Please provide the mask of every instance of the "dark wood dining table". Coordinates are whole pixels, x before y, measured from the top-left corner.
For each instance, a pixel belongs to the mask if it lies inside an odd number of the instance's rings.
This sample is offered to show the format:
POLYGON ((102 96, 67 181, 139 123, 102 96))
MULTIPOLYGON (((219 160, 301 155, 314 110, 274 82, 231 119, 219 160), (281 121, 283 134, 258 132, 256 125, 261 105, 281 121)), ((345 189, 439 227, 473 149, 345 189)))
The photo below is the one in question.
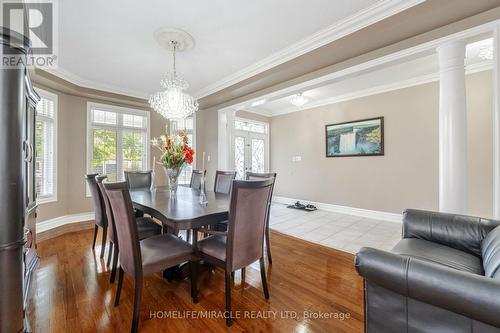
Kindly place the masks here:
MULTIPOLYGON (((153 190, 147 189, 135 189, 130 191, 131 198, 134 208, 138 209, 159 220, 168 232, 178 235, 180 230, 193 230, 193 235, 192 240, 195 247, 198 239, 198 228, 205 227, 228 219, 230 199, 230 195, 207 191, 206 194, 208 202, 203 205, 199 203, 200 191, 189 187, 179 186, 175 197, 171 198, 167 187, 159 187, 153 190)), ((176 279, 182 279, 189 274, 189 265, 184 265, 164 271, 163 276, 169 280, 176 279)), ((200 266, 203 270, 204 265, 200 266)))
POLYGON ((179 186, 175 197, 171 198, 167 187, 159 187, 153 190, 145 189, 141 189, 131 190, 130 193, 134 208, 138 209, 150 215, 158 220, 173 233, 177 233, 181 230, 197 229, 206 226, 214 224, 228 219, 228 215, 230 199, 230 195, 207 191, 206 194, 208 202, 204 205, 199 203, 200 191, 189 187, 179 186))

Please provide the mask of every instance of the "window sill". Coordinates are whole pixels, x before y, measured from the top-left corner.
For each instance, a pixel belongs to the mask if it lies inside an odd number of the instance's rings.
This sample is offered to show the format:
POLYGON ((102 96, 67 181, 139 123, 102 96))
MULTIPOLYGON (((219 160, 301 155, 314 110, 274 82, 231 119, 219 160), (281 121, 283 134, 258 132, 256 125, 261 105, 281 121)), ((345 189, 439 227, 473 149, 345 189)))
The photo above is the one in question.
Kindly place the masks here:
POLYGON ((44 198, 40 198, 36 200, 37 205, 41 205, 49 203, 57 202, 57 197, 48 197, 44 198))

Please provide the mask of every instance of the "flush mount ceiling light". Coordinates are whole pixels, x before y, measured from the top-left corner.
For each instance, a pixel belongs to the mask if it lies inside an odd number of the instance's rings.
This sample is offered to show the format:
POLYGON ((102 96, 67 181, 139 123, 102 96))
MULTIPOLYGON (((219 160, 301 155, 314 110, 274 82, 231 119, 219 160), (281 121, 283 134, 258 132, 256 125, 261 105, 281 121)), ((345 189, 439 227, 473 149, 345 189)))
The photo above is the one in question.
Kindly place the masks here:
POLYGON ((493 46, 490 44, 482 46, 479 50, 478 57, 484 60, 492 60, 493 58, 493 46))
POLYGON ((303 96, 302 92, 298 94, 294 95, 290 98, 290 103, 295 106, 300 107, 306 104, 309 100, 307 97, 303 96))
POLYGON ((149 101, 151 107, 157 112, 167 119, 180 119, 188 117, 195 113, 198 109, 199 105, 196 99, 195 99, 184 91, 190 86, 185 79, 177 73, 176 66, 176 52, 181 52, 191 49, 194 45, 194 40, 191 35, 181 30, 172 28, 161 28, 155 32, 154 37, 159 44, 172 52, 173 60, 173 70, 167 73, 166 77, 160 81, 161 86, 166 89, 150 96, 149 101))

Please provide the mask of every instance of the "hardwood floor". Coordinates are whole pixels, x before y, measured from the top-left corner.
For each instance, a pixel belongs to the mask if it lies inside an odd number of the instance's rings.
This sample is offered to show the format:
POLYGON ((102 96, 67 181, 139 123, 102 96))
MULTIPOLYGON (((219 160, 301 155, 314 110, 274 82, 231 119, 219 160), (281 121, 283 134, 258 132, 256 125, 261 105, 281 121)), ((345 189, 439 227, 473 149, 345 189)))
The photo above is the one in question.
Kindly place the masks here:
MULTIPOLYGON (((241 317, 235 319, 232 327, 226 328, 224 318, 183 319, 178 317, 192 315, 202 316, 213 310, 219 316, 224 310, 224 273, 220 270, 202 273, 198 279, 199 304, 191 303, 189 280, 168 283, 159 273, 145 278, 139 328, 140 332, 271 332, 363 332, 363 313, 362 280, 354 271, 352 255, 277 233, 272 231, 273 263, 267 270, 271 298, 266 302, 262 292, 258 262, 247 268, 245 283, 241 283, 241 276, 236 272, 235 284, 232 290, 233 310, 241 317), (328 314, 334 318, 306 318, 305 313, 328 314), (269 318, 247 318, 251 316, 268 316, 269 318), (178 318, 164 318, 169 314, 178 318)), ((99 257, 100 249, 96 246, 95 254, 91 249, 93 230, 85 230, 64 235, 38 243, 38 252, 41 257, 41 266, 36 272, 33 285, 30 312, 31 323, 34 332, 126 332, 130 331, 133 291, 131 279, 126 277, 119 307, 113 306, 116 284, 109 284, 109 269, 99 257)))

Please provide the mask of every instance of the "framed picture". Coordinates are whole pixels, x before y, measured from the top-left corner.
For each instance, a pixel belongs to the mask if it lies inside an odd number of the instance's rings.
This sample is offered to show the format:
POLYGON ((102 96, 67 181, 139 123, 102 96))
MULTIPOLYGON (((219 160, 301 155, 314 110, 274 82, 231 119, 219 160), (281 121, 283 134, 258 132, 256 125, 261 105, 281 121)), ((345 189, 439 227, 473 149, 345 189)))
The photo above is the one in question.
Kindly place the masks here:
POLYGON ((374 118, 327 125, 325 126, 326 142, 326 157, 376 156, 384 155, 384 117, 374 118))

